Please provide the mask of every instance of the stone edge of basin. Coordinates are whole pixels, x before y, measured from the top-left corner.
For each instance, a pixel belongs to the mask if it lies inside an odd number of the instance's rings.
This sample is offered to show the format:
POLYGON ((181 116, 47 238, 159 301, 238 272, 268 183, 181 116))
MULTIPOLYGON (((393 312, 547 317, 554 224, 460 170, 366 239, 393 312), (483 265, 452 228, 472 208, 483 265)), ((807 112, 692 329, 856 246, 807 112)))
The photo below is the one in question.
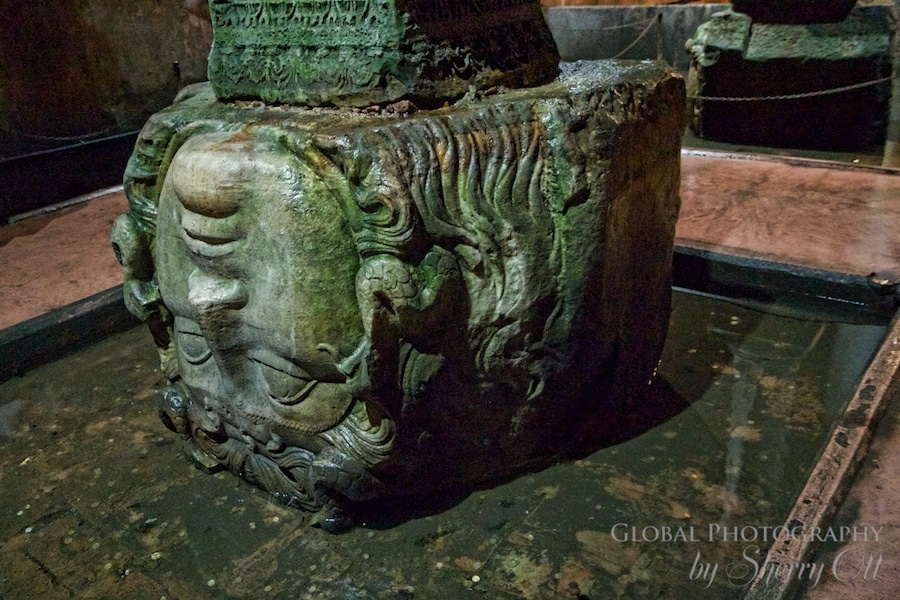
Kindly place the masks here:
POLYGON ((126 309, 122 299, 122 285, 114 287, 5 329, 0 330, 0 383, 64 356, 90 343, 140 324, 126 309))
MULTIPOLYGON (((900 390, 900 315, 896 315, 892 321, 882 344, 863 375, 843 413, 838 416, 824 450, 816 463, 784 524, 784 530, 800 529, 810 531, 817 527, 824 531, 831 523, 848 494, 860 465, 868 452, 873 436, 890 399, 900 390)), ((771 567, 761 571, 749 587, 743 600, 780 600, 797 597, 800 592, 800 578, 789 576, 787 569, 778 569, 777 565, 798 565, 809 561, 818 547, 816 536, 803 536, 799 539, 780 536, 770 549, 763 563, 771 567)))

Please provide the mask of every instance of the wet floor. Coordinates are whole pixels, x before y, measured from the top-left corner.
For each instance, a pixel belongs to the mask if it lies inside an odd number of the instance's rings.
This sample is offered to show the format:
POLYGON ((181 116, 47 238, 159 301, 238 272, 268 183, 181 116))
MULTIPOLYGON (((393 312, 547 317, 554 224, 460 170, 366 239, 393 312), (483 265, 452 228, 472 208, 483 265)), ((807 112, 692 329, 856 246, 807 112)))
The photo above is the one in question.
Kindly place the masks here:
POLYGON ((887 279, 900 278, 900 239, 895 233, 900 225, 900 173, 867 168, 766 157, 729 157, 725 155, 705 154, 701 151, 683 151, 682 156, 682 208, 676 230, 677 243, 715 249, 724 252, 832 271, 864 276, 874 272, 887 279))
POLYGON ((310 526, 308 515, 271 502, 268 495, 226 472, 210 475, 195 469, 184 455, 179 438, 165 429, 155 414, 155 394, 162 381, 149 335, 141 328, 120 334, 0 385, 0 599, 92 598, 171 599, 284 598, 298 599, 463 598, 740 598, 747 582, 748 555, 762 561, 768 546, 759 533, 783 523, 819 454, 830 428, 884 334, 884 325, 836 323, 811 315, 776 316, 712 298, 678 292, 658 384, 648 392, 647 401, 685 407, 682 412, 633 439, 490 489, 462 491, 459 495, 406 501, 414 510, 404 512, 398 503, 374 511, 364 525, 337 537, 310 526), (757 533, 756 539, 734 534, 746 526, 757 533))

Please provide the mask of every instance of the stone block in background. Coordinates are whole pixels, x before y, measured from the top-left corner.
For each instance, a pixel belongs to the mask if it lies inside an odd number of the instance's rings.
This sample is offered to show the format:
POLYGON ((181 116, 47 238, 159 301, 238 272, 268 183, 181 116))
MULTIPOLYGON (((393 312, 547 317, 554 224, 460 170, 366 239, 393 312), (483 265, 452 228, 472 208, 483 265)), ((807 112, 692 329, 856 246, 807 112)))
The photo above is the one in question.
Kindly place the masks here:
POLYGON ((818 95, 813 93, 888 78, 892 71, 890 13, 883 7, 858 7, 841 23, 794 25, 756 23, 747 15, 729 11, 721 12, 699 27, 688 47, 691 54, 691 67, 688 79, 689 123, 694 132, 702 138, 736 144, 827 150, 864 150, 882 146, 884 140, 890 95, 890 81, 837 93, 818 95), (770 98, 741 101, 714 100, 709 98, 770 98), (779 100, 772 97, 800 95, 779 100))
POLYGON ((565 64, 560 79, 544 86, 465 98, 452 107, 402 115, 393 110, 309 109, 250 102, 222 103, 207 86, 189 89, 144 127, 124 179, 131 212, 117 220, 113 242, 125 268, 125 304, 150 325, 169 384, 160 401, 165 424, 194 441, 197 459, 208 467, 226 466, 293 506, 322 510, 321 523, 336 530, 345 525, 356 502, 478 483, 527 471, 579 450, 621 438, 633 416, 659 413, 644 395, 659 359, 670 313, 672 245, 679 204, 680 144, 684 126, 684 80, 661 64, 606 61, 565 64))
POLYGON ((480 89, 496 86, 522 87, 547 83, 557 75, 558 54, 537 0, 486 0, 478 2, 451 0, 213 0, 210 4, 214 36, 209 62, 209 78, 219 99, 260 99, 267 102, 308 105, 368 106, 408 97, 421 104, 440 105, 445 99, 463 96, 471 86, 480 89))
POLYGON ((734 11, 745 14, 758 23, 803 24, 838 22, 845 20, 858 0, 731 0, 734 11))

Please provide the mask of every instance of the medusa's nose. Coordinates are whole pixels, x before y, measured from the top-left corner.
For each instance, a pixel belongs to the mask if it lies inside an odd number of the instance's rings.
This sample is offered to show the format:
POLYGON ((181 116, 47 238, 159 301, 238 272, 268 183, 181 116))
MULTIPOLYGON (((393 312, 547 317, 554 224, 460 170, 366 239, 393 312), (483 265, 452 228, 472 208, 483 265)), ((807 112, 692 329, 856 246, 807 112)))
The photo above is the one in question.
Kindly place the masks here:
POLYGON ((188 277, 189 287, 189 302, 196 312, 201 315, 213 315, 223 310, 239 310, 247 304, 248 294, 244 286, 240 281, 233 279, 224 279, 210 275, 196 268, 188 277))

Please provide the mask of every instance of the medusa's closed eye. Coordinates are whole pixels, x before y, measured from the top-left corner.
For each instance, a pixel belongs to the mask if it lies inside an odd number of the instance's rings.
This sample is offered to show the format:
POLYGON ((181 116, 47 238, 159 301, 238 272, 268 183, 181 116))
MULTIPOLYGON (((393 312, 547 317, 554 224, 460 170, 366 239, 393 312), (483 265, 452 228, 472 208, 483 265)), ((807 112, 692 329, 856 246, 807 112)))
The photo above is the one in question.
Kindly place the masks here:
POLYGON ((193 365, 201 365, 209 360, 212 355, 210 348, 198 324, 192 321, 179 317, 175 321, 175 340, 177 349, 181 357, 189 363, 193 365))
POLYGON ((304 370, 292 362, 271 352, 266 352, 253 355, 250 359, 258 365, 271 399, 280 404, 287 405, 294 405, 303 401, 312 391, 318 383, 304 370))

